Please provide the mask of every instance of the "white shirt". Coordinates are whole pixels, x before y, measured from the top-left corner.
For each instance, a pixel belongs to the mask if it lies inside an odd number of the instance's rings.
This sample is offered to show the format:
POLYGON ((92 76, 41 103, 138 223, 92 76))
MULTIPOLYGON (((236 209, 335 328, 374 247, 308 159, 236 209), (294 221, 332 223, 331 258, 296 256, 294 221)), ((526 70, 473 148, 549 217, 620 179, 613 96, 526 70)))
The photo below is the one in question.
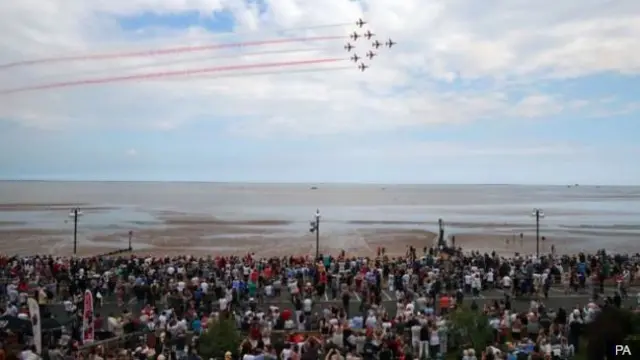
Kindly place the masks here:
POLYGON ((303 301, 303 311, 306 312, 311 312, 312 310, 312 303, 311 299, 307 298, 306 297, 303 301))
POLYGON ((20 359, 23 360, 35 360, 40 359, 40 356, 39 356, 30 350, 25 350, 20 353, 20 359))
POLYGON ((470 286, 472 282, 472 278, 471 275, 467 274, 464 277, 464 281, 466 285, 470 286))
POLYGON ((429 344, 433 346, 441 344, 440 343, 440 341, 439 336, 437 331, 431 331, 429 342, 429 344))
POLYGON ((417 325, 413 326, 411 328, 412 341, 416 342, 420 340, 420 334, 421 326, 417 325))
POLYGON ((281 358, 284 360, 288 360, 291 356, 293 351, 290 349, 284 349, 281 353, 281 358))
POLYGON ((502 285, 505 287, 511 287, 512 280, 511 279, 509 276, 504 276, 502 280, 502 285))
POLYGON ((65 311, 69 312, 73 312, 75 307, 71 301, 65 299, 64 304, 65 311))
POLYGON ((478 276, 479 277, 474 277, 472 281, 472 287, 476 289, 480 289, 482 286, 481 278, 478 276))
POLYGON ((112 317, 108 317, 107 322, 107 327, 109 332, 115 333, 118 328, 119 328, 119 324, 116 318, 112 317))

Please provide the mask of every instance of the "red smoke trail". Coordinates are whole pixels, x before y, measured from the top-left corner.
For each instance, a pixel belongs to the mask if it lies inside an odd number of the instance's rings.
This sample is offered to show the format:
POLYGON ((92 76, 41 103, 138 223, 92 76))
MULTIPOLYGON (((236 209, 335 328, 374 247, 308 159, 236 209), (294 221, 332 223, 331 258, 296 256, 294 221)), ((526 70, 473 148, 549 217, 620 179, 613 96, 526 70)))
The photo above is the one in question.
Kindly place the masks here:
POLYGON ((54 83, 0 91, 0 94, 9 94, 21 92, 50 89, 86 85, 100 84, 125 81, 150 79, 179 76, 184 76, 228 71, 271 68, 327 63, 331 63, 346 60, 342 58, 327 58, 323 59, 316 59, 296 61, 278 62, 243 65, 235 65, 185 70, 170 71, 142 74, 129 75, 123 76, 92 79, 64 82, 54 83))
POLYGON ((250 47, 268 45, 282 44, 311 41, 336 40, 345 38, 345 36, 324 36, 320 37, 309 37, 291 38, 274 40, 252 41, 210 45, 188 46, 151 50, 137 51, 118 53, 84 55, 52 58, 23 61, 8 63, 0 65, 0 70, 22 66, 69 61, 84 60, 99 60, 123 58, 167 55, 193 52, 217 49, 234 48, 250 47))
POLYGON ((210 81, 211 79, 226 78, 238 78, 271 75, 287 75, 307 73, 326 72, 348 70, 353 71, 353 66, 341 66, 339 67, 326 67, 310 68, 294 70, 277 70, 269 71, 233 73, 227 74, 210 75, 200 76, 196 78, 190 77, 180 77, 171 79, 172 81, 179 82, 201 80, 205 80, 210 81))
POLYGON ((136 64, 128 66, 119 66, 111 68, 101 68, 94 70, 82 71, 78 71, 70 73, 59 73, 48 76, 40 77, 41 80, 55 81, 61 78, 78 77, 78 76, 101 75, 105 76, 112 75, 116 72, 123 72, 133 70, 142 70, 146 68, 156 68, 147 70, 150 71, 156 70, 161 67, 187 63, 206 62, 213 60, 228 58, 236 58, 269 55, 293 53, 314 52, 322 49, 325 47, 316 47, 305 49, 292 49, 274 50, 251 52, 245 52, 237 53, 198 57, 190 57, 158 62, 153 62, 141 64, 136 64))

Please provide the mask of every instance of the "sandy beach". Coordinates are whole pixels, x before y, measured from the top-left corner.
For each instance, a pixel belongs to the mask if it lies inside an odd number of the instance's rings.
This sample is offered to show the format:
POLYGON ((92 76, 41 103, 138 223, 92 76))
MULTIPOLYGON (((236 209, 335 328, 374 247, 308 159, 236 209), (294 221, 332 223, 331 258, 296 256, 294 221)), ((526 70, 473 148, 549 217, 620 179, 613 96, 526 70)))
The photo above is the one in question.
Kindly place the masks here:
MULTIPOLYGON (((135 230, 132 240, 134 253, 158 255, 170 254, 217 255, 242 255, 250 252, 262 256, 281 256, 286 254, 311 255, 315 253, 315 235, 310 233, 296 234, 283 232, 277 227, 287 223, 279 220, 226 221, 210 217, 187 217, 183 215, 176 217, 164 216, 165 227, 135 230)), ((352 231, 342 234, 320 234, 320 253, 337 255, 343 250, 350 256, 374 256, 379 247, 384 247, 389 256, 402 256, 410 245, 419 249, 436 243, 437 234, 423 230, 417 224, 415 229, 397 229, 380 226, 356 228, 352 231)), ((73 250, 72 234, 69 230, 9 229, 0 227, 0 249, 3 253, 24 255, 38 253, 71 255, 73 250)), ((508 236, 497 234, 459 233, 455 235, 455 245, 463 247, 467 251, 496 252, 505 256, 517 253, 533 254, 536 250, 535 236, 525 234, 522 239, 518 236, 508 236)), ((128 247, 128 231, 103 231, 79 239, 78 255, 94 255, 128 247)), ((549 253, 553 244, 557 253, 574 253, 597 249, 583 248, 579 236, 562 238, 556 238, 540 241, 540 253, 549 253)), ((608 249, 612 251, 623 251, 624 244, 620 249, 608 249)))
MULTIPOLYGON (((78 255, 94 255, 129 247, 129 230, 133 231, 132 244, 135 253, 152 254, 242 255, 251 252, 262 256, 311 255, 316 252, 316 238, 307 228, 312 216, 311 210, 302 220, 298 214, 276 209, 272 214, 245 216, 243 208, 238 214, 232 204, 230 208, 223 207, 221 212, 203 210, 197 214, 179 211, 180 206, 148 209, 138 205, 136 197, 136 205, 115 208, 110 201, 93 202, 86 200, 77 201, 0 203, 0 253, 25 255, 39 253, 69 255, 73 252, 73 225, 68 216, 69 209, 80 206, 85 215, 80 222, 78 236, 78 255)), ((375 256, 377 248, 384 247, 390 256, 404 255, 409 245, 419 249, 435 244, 438 215, 415 214, 398 206, 381 207, 365 204, 341 215, 330 214, 321 227, 319 247, 321 253, 337 255, 343 250, 350 256, 375 256), (406 218, 397 211, 408 211, 406 218)), ((532 254, 536 252, 535 226, 527 212, 522 211, 522 216, 510 217, 500 214, 478 217, 481 208, 470 206, 468 222, 460 217, 445 221, 446 238, 456 237, 455 245, 467 251, 495 252, 507 256, 517 253, 532 254)), ((622 252, 636 251, 634 231, 640 230, 640 224, 633 222, 624 223, 617 214, 613 222, 561 222, 554 225, 554 230, 541 228, 541 235, 547 239, 540 242, 540 253, 549 253, 553 244, 557 253, 575 253, 583 251, 594 251, 604 247, 609 251, 622 252)), ((390 195, 390 191, 372 191, 365 197, 390 196, 390 204, 405 192, 390 195)), ((290 198, 317 194, 296 189, 290 198)), ((567 216, 569 210, 557 210, 551 216, 567 216)), ((284 195, 279 192, 277 198, 269 197, 269 201, 279 201, 284 195)), ((225 189, 219 193, 219 199, 232 190, 225 189)), ((162 194, 170 185, 164 184, 158 191, 162 194)), ((117 192, 126 191, 133 185, 128 184, 117 192)), ((346 196, 346 192, 337 192, 335 198, 346 196)), ((232 199, 246 199, 245 195, 238 195, 232 199)), ((265 194, 273 195, 272 189, 265 189, 265 194)), ((448 218, 445 206, 443 217, 448 218)), ((210 196, 207 192, 199 196, 210 196)))

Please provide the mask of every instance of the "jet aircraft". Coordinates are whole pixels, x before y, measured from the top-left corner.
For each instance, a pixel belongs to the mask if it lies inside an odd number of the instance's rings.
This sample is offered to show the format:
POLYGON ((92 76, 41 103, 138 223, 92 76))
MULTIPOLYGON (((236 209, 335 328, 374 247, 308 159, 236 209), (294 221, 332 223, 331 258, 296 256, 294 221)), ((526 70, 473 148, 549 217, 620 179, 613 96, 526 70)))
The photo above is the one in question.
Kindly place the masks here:
POLYGON ((382 44, 377 40, 373 42, 372 45, 374 48, 378 49, 382 44))
POLYGON ((362 35, 360 35, 356 32, 354 31, 350 36, 351 39, 355 41, 357 41, 357 39, 362 35))
POLYGON ((362 63, 357 67, 363 72, 370 66, 368 66, 363 63, 362 63))
POLYGON ((356 55, 358 54, 354 54, 351 58, 351 60, 355 62, 356 64, 360 58, 360 57, 356 55))
POLYGON ((372 34, 370 30, 366 30, 368 31, 362 35, 367 38, 368 40, 372 39, 370 38, 376 35, 373 32, 372 34))
POLYGON ((369 59, 373 59, 373 57, 377 55, 377 54, 372 51, 369 51, 366 55, 369 59))
POLYGON ((390 48, 397 43, 395 42, 394 42, 390 39, 384 44, 390 48))
POLYGON ((356 25, 361 28, 362 28, 364 24, 367 24, 367 22, 363 21, 360 17, 360 20, 359 18, 357 22, 356 20, 356 25))
POLYGON ((349 43, 348 43, 344 46, 344 50, 345 49, 349 52, 355 47, 353 46, 349 43))

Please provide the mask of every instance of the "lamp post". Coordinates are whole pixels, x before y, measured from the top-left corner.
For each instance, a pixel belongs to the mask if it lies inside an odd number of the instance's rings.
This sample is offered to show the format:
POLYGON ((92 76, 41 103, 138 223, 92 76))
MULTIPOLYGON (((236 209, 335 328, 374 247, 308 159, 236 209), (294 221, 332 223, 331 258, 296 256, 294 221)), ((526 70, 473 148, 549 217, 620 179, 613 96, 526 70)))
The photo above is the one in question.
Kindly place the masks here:
POLYGON ((447 245, 445 240, 444 237, 444 223, 442 218, 438 219, 438 225, 439 229, 438 234, 438 247, 441 251, 447 245))
POLYGON ((315 215, 315 220, 310 222, 310 232, 313 233, 315 232, 316 238, 316 253, 315 255, 316 261, 319 257, 319 245, 320 223, 320 214, 319 209, 317 209, 315 215))
POLYGON ((536 225, 536 257, 539 258, 539 252, 540 232, 540 219, 544 217, 544 213, 541 209, 535 208, 532 213, 532 216, 535 217, 536 225))
POLYGON ((133 231, 131 231, 133 230, 129 231, 128 236, 128 250, 131 251, 132 251, 132 243, 133 231))
POLYGON ((73 254, 76 255, 77 253, 77 238, 78 220, 81 215, 82 217, 82 213, 79 208, 75 208, 70 210, 69 217, 73 219, 74 224, 73 237, 73 254))

